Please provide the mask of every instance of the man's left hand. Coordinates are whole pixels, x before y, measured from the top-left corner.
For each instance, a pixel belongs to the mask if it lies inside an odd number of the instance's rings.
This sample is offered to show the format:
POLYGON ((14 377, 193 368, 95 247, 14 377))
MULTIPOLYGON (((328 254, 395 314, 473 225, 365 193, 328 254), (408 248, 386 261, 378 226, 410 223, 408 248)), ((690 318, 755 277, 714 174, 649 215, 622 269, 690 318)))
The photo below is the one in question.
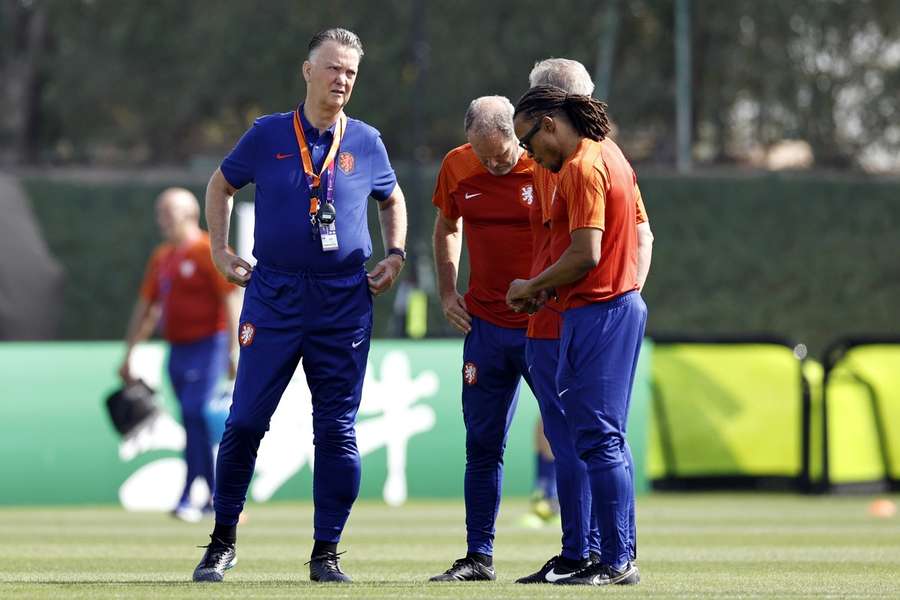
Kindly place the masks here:
POLYGON ((375 267, 368 275, 369 288, 372 294, 376 296, 386 292, 393 284, 396 280, 403 266, 403 262, 402 257, 392 254, 379 262, 375 267))

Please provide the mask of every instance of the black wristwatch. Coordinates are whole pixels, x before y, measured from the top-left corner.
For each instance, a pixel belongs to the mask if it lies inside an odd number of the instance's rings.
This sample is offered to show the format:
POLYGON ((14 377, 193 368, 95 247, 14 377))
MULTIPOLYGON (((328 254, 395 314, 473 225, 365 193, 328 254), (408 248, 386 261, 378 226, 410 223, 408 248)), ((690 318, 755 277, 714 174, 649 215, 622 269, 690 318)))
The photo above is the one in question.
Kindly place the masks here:
POLYGON ((396 255, 400 257, 403 262, 407 261, 406 260, 406 254, 405 250, 400 248, 392 247, 387 250, 387 256, 396 255))

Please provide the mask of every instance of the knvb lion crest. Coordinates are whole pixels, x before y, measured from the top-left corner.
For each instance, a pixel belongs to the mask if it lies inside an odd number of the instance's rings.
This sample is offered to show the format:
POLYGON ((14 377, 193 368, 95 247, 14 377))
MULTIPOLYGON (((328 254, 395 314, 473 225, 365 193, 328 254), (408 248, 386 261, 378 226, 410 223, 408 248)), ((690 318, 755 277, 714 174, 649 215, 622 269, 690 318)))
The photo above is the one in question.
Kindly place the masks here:
POLYGON ((355 164, 355 160, 353 155, 349 152, 341 152, 338 157, 338 166, 345 175, 349 175, 353 171, 355 164))
POLYGON ((241 325, 239 336, 239 343, 242 347, 246 347, 250 345, 254 339, 255 333, 255 327, 252 323, 246 322, 241 325))
POLYGON ((477 384, 477 367, 474 363, 470 362, 465 362, 463 369, 463 378, 465 383, 470 386, 477 384))
POLYGON ((534 198, 533 186, 529 184, 525 186, 521 189, 521 198, 522 202, 529 206, 533 204, 534 198))

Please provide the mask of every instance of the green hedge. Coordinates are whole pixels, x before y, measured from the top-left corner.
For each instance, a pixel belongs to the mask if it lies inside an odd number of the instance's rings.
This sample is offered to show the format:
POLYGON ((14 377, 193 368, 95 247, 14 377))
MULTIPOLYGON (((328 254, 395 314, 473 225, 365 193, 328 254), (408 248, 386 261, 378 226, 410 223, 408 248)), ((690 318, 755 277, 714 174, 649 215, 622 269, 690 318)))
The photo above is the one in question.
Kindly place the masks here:
MULTIPOLYGON (((650 310, 649 332, 695 334, 772 332, 807 343, 815 354, 830 340, 846 332, 899 333, 895 307, 900 296, 900 182, 814 176, 759 175, 732 177, 679 177, 663 174, 642 174, 641 185, 655 236, 653 265, 645 293, 650 310)), ((68 339, 106 339, 121 337, 147 255, 157 240, 152 202, 164 184, 86 184, 32 179, 25 185, 52 252, 66 268, 67 282, 61 337, 68 339)), ((430 170, 422 177, 418 194, 406 185, 410 212, 410 250, 429 263, 433 214, 429 196, 434 174, 430 170)), ((392 297, 379 301, 376 334, 385 336, 392 297)), ((434 298, 429 317, 431 334, 449 333, 434 298)), ((369 214, 375 247, 380 247, 375 206, 369 214)), ((200 193, 202 186, 187 186, 200 193)))
POLYGON ((817 356, 829 341, 847 332, 888 333, 900 330, 896 307, 900 301, 900 183, 859 179, 767 175, 741 178, 696 178, 642 177, 641 185, 656 238, 652 267, 645 293, 650 312, 649 333, 678 332, 710 334, 772 332, 806 343, 817 356))

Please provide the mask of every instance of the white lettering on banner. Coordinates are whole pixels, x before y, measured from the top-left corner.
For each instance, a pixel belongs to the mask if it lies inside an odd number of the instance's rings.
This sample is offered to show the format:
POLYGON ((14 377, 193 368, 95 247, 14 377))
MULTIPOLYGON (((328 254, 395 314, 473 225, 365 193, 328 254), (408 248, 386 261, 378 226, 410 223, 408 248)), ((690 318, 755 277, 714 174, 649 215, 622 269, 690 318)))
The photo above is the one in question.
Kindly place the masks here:
MULTIPOLYGON (((408 355, 400 350, 386 353, 376 374, 371 362, 367 368, 356 430, 360 456, 366 456, 382 448, 387 449, 387 474, 382 495, 386 503, 397 506, 407 499, 406 456, 408 442, 413 436, 432 430, 436 421, 435 411, 429 406, 418 402, 437 393, 440 384, 436 373, 426 370, 413 377, 408 355)), ((256 473, 248 494, 255 501, 266 501, 307 464, 313 469, 314 453, 310 394, 301 363, 290 382, 272 419, 270 429, 261 443, 256 465, 256 473)), ((171 510, 178 499, 185 478, 185 466, 182 459, 169 457, 151 462, 135 471, 121 486, 119 494, 122 505, 128 510, 171 510)), ((132 440, 123 440, 119 448, 121 460, 128 461, 145 452, 162 449, 180 451, 184 449, 184 429, 168 415, 164 415, 132 440)), ((143 353, 136 351, 132 369, 149 383, 153 381, 158 386, 163 364, 163 351, 143 353)), ((194 485, 191 496, 198 506, 208 499, 207 487, 198 481, 194 485)))

